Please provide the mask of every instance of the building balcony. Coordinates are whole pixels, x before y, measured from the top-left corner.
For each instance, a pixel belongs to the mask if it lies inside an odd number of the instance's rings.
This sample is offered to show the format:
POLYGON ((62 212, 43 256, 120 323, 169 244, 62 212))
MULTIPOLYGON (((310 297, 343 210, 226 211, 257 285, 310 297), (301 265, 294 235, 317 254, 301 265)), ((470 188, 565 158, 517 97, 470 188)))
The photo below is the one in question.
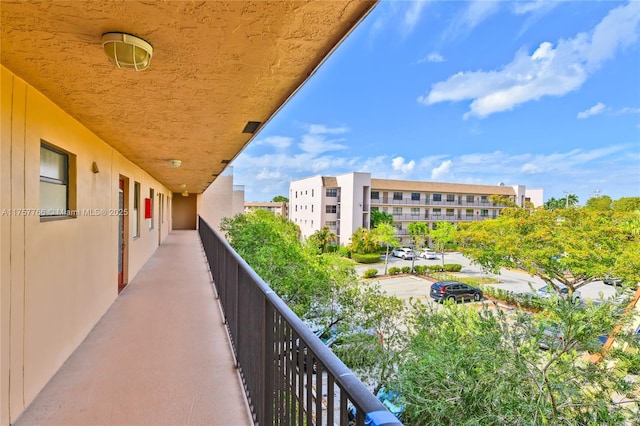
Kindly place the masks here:
POLYGON ((390 414, 368 390, 286 306, 228 245, 201 220, 198 231, 173 231, 121 294, 85 339, 17 420, 14 425, 72 425, 197 424, 224 425, 319 424, 383 424, 376 421, 384 417, 384 424, 401 424, 397 421, 388 422, 390 414), (313 386, 327 389, 332 398, 317 399, 313 386), (348 419, 347 404, 357 406, 357 419, 348 419), (317 363, 317 371, 314 375, 300 367, 317 363))

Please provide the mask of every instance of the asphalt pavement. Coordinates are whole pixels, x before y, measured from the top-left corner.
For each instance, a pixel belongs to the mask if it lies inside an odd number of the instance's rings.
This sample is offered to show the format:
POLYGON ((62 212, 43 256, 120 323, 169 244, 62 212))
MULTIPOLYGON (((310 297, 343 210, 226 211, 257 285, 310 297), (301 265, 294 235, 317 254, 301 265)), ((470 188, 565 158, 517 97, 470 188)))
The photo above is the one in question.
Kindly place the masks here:
MULTIPOLYGON (((462 268, 460 272, 451 275, 466 277, 475 277, 488 276, 497 279, 498 283, 488 285, 501 288, 516 293, 530 293, 546 285, 543 280, 520 270, 502 269, 499 274, 486 273, 477 265, 472 264, 470 260, 457 251, 444 254, 444 263, 461 264, 462 268)), ((403 299, 411 297, 421 299, 428 299, 429 288, 432 281, 426 278, 407 274, 384 276, 385 264, 383 254, 380 263, 363 265, 363 264, 356 265, 356 270, 359 276, 362 276, 365 270, 374 268, 378 270, 378 276, 373 280, 377 279, 384 290, 403 299)), ((600 301, 616 297, 617 287, 605 285, 602 281, 595 281, 579 288, 583 300, 589 300, 600 301)), ((387 268, 394 267, 412 266, 412 260, 405 260, 389 255, 387 268)), ((413 265, 428 265, 441 264, 442 260, 439 253, 439 258, 434 260, 417 258, 413 261, 413 265)))

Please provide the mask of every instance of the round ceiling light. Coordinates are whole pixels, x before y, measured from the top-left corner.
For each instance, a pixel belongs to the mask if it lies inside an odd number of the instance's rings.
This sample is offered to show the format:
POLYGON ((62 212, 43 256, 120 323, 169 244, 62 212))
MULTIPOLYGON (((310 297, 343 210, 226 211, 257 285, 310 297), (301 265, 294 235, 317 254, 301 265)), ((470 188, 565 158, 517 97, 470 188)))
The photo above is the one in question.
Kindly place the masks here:
POLYGON ((121 68, 135 69, 137 71, 142 71, 148 67, 153 53, 153 48, 149 43, 136 36, 124 33, 114 32, 102 34, 102 43, 105 53, 113 64, 121 68))

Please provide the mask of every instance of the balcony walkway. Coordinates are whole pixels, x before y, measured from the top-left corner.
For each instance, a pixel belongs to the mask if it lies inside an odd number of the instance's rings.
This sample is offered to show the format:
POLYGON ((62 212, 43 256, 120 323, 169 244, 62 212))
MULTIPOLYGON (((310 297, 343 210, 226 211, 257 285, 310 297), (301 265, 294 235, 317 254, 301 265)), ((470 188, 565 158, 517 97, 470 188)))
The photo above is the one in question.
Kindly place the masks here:
POLYGON ((252 425, 239 377, 234 366, 229 344, 211 285, 197 231, 173 231, 125 289, 83 342, 20 417, 14 425, 79 425, 86 426, 109 425, 252 425))

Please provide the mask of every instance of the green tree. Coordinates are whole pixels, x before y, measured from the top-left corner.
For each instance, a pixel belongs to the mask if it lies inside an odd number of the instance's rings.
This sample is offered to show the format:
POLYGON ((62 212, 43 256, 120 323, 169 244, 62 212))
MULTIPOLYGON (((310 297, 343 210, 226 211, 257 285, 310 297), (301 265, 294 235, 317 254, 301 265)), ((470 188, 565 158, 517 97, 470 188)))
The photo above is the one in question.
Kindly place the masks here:
POLYGON ((544 204, 544 208, 551 210, 563 209, 577 206, 579 201, 577 195, 573 194, 566 194, 565 197, 557 199, 553 197, 548 200, 544 204))
POLYGON ((289 202, 289 200, 287 197, 280 195, 278 195, 273 197, 272 202, 289 202))
POLYGON ((495 219, 465 224, 458 231, 458 240, 462 245, 461 251, 467 256, 487 270, 498 273, 502 267, 523 269, 533 276, 537 276, 553 287, 559 282, 569 287, 571 292, 593 281, 608 275, 620 275, 634 283, 640 278, 637 262, 624 266, 621 259, 630 259, 638 252, 637 241, 625 233, 623 224, 629 217, 587 209, 570 208, 555 210, 537 209, 533 211, 508 209, 495 219))
POLYGON ((417 256, 418 250, 415 248, 420 248, 424 246, 428 238, 429 233, 429 229, 427 224, 423 222, 412 222, 407 225, 407 229, 411 240, 412 248, 414 251, 414 256, 412 259, 412 264, 411 266, 412 272, 414 268, 415 256, 417 256))
POLYGON ((605 195, 603 196, 589 198, 585 204, 586 209, 602 211, 607 211, 612 210, 613 206, 613 202, 610 196, 605 195))
POLYGON ((352 235, 351 240, 349 247, 352 252, 366 254, 371 253, 375 253, 378 249, 378 245, 375 236, 372 232, 373 231, 366 228, 362 227, 356 230, 352 235))
POLYGON ((601 348, 597 338, 605 330, 611 330, 621 319, 616 306, 609 303, 577 307, 565 301, 550 301, 543 313, 535 316, 519 310, 509 314, 486 305, 479 310, 448 303, 441 309, 417 303, 412 306, 407 329, 412 331, 409 344, 399 360, 397 378, 390 386, 399 392, 405 407, 403 423, 414 425, 538 425, 542 424, 565 425, 601 424, 614 425, 632 424, 636 415, 638 383, 634 383, 615 367, 616 358, 608 359, 612 364, 594 364, 586 360, 584 354, 601 348), (549 344, 550 329, 560 330, 562 340, 556 339, 548 351, 540 350, 542 344, 549 344), (632 402, 624 404, 614 403, 613 395, 626 396, 632 402))
POLYGON ((502 195, 491 195, 487 198, 495 205, 505 205, 503 206, 518 208, 518 206, 510 197, 502 195))
POLYGON ((452 223, 445 221, 440 221, 435 223, 433 228, 429 231, 429 235, 434 244, 435 251, 440 252, 442 261, 443 269, 444 267, 445 259, 445 249, 447 245, 456 241, 456 227, 452 223))
POLYGON ((380 246, 384 246, 386 249, 384 274, 387 274, 388 261, 390 248, 396 246, 399 242, 396 236, 396 229, 391 224, 387 223, 381 223, 372 231, 372 237, 376 243, 380 246))
POLYGON ((370 226, 372 229, 377 227, 379 224, 384 223, 392 225, 393 223, 393 216, 389 213, 377 210, 372 210, 370 217, 370 226))
POLYGON ((321 253, 326 253, 328 246, 337 242, 337 238, 336 234, 332 232, 328 226, 325 226, 310 236, 309 239, 312 242, 317 245, 321 253))
POLYGON ((613 202, 613 210, 617 212, 630 212, 640 210, 640 197, 623 197, 613 202))

